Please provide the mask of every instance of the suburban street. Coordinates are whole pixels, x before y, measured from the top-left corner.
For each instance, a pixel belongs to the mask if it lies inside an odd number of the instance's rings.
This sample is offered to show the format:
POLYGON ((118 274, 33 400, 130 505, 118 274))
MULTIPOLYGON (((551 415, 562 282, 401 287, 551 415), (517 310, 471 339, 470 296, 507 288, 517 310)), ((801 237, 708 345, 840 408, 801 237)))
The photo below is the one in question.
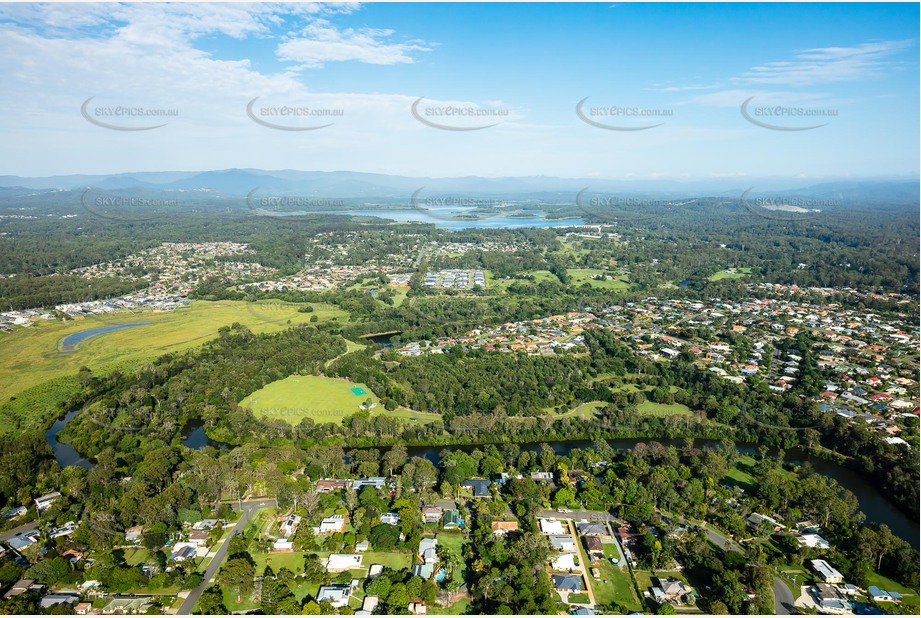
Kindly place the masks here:
POLYGON ((230 537, 242 533, 254 512, 261 508, 275 506, 277 502, 273 499, 243 501, 242 505, 243 512, 233 529, 231 534, 224 539, 205 571, 202 584, 190 592, 176 614, 183 615, 190 615, 202 594, 211 584, 227 553, 230 537))
MULTIPOLYGON (((775 614, 780 615, 789 615, 793 614, 794 601, 794 596, 784 581, 780 576, 775 576, 773 588, 774 596, 775 614)), ((711 527, 707 525, 706 530, 707 538, 723 550, 730 550, 745 554, 742 547, 737 543, 727 538, 721 533, 716 531, 711 527)))
POLYGON ((556 510, 550 509, 537 511, 537 516, 541 518, 558 519, 584 520, 597 521, 614 521, 613 516, 606 512, 596 511, 582 511, 578 510, 565 513, 561 513, 556 510))
POLYGON ((0 534, 0 542, 4 542, 9 540, 16 536, 30 531, 38 527, 39 523, 40 522, 34 521, 22 525, 9 531, 0 534))

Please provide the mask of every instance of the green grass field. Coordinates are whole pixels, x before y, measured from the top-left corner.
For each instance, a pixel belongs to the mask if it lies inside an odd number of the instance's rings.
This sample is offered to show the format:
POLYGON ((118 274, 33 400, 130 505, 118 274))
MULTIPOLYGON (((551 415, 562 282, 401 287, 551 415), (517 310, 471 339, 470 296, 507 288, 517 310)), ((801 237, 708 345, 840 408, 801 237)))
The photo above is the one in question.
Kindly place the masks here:
POLYGON ((590 420, 594 418, 599 410, 603 408, 608 404, 599 401, 597 402, 590 402, 582 404, 565 413, 559 414, 559 417, 577 417, 586 420, 590 420))
POLYGON ((360 411, 360 406, 370 399, 373 405, 372 412, 382 409, 379 399, 363 384, 354 383, 347 380, 315 376, 290 376, 284 379, 273 382, 243 399, 240 403, 241 407, 251 409, 256 416, 264 418, 275 418, 284 420, 293 425, 297 425, 303 418, 310 417, 317 423, 339 423, 344 417, 360 411), (356 394, 352 389, 359 389, 364 394, 356 394))
POLYGON ((637 410, 640 414, 648 416, 659 416, 684 415, 691 414, 690 408, 682 404, 661 404, 650 401, 646 401, 637 406, 637 410))
POLYGON ((710 281, 718 281, 724 279, 736 279, 745 277, 751 274, 752 268, 748 267, 741 268, 736 268, 731 272, 727 269, 714 274, 707 278, 710 281))
POLYGON ((596 280, 591 277, 603 274, 605 271, 598 269, 567 269, 574 285, 581 285, 587 282, 592 288, 611 289, 625 289, 629 287, 629 281, 627 275, 619 275, 616 279, 606 280, 596 280))
POLYGON ((73 377, 83 365, 100 375, 116 369, 125 371, 170 352, 182 351, 202 344, 216 336, 219 328, 239 322, 257 333, 274 332, 288 327, 290 323, 307 323, 314 314, 322 321, 347 318, 346 312, 333 307, 315 305, 314 313, 297 313, 297 305, 273 302, 253 305, 240 301, 194 301, 190 307, 170 312, 143 311, 137 312, 120 311, 110 315, 92 316, 77 320, 40 322, 9 334, 0 335, 0 373, 4 378, 0 383, 0 432, 40 427, 51 421, 49 414, 56 404, 79 387, 73 377), (84 340, 71 352, 60 352, 63 338, 71 334, 104 326, 145 320, 151 324, 106 333, 84 340), (24 402, 9 401, 12 396, 27 398, 24 402))

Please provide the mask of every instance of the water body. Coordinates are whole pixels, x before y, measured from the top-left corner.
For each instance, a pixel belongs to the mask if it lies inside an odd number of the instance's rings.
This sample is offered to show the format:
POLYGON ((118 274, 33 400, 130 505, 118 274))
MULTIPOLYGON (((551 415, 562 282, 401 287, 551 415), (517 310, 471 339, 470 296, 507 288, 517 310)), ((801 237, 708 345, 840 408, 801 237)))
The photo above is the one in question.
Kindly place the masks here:
MULTIPOLYGON (((860 509, 870 522, 887 525, 898 536, 917 548, 921 547, 921 534, 916 521, 904 513, 884 495, 879 490, 874 484, 855 471, 826 460, 813 457, 807 453, 795 449, 785 452, 785 461, 796 465, 808 463, 819 473, 835 480, 844 488, 852 492, 857 497, 860 509)), ((71 445, 57 442, 57 434, 79 410, 74 410, 55 422, 46 432, 46 437, 60 466, 75 465, 90 469, 94 464, 81 456, 71 445)), ((190 449, 202 449, 207 445, 221 450, 231 448, 229 444, 209 439, 201 422, 192 420, 184 429, 182 444, 190 449)), ((440 462, 442 452, 458 450, 469 452, 484 445, 459 446, 412 446, 407 448, 408 456, 426 458, 437 466, 440 462)), ((640 442, 659 442, 667 446, 684 447, 684 439, 625 438, 608 440, 609 444, 616 450, 631 450, 640 442)), ((550 447, 559 455, 566 455, 575 449, 584 449, 592 447, 592 442, 587 440, 549 442, 550 447)), ((700 439, 693 442, 697 448, 718 447, 720 442, 700 439)), ((738 450, 743 454, 758 455, 758 448, 753 445, 737 445, 738 450)), ((523 450, 539 453, 542 443, 524 443, 517 445, 523 450)))
POLYGON ((94 466, 94 463, 83 457, 69 444, 62 443, 57 440, 57 435, 66 425, 79 411, 79 409, 68 412, 64 417, 56 420, 46 432, 46 438, 53 451, 56 460, 61 467, 74 466, 82 467, 88 470, 94 466))
POLYGON ((183 435, 182 444, 188 448, 198 450, 202 449, 206 446, 211 446, 220 450, 224 450, 230 447, 228 444, 210 439, 206 434, 204 426, 199 421, 195 420, 189 422, 184 429, 182 435, 183 435))
MULTIPOLYGON (((898 536, 917 548, 921 547, 921 534, 916 521, 903 512, 883 495, 874 484, 855 471, 829 461, 817 458, 798 450, 790 450, 785 453, 785 461, 796 465, 808 463, 819 473, 837 481, 839 485, 850 491, 857 497, 860 509, 870 522, 887 525, 898 536)), ((457 446, 437 447, 407 447, 408 455, 426 458, 437 466, 441 459, 440 452, 459 450, 469 452, 483 446, 457 446)), ((631 450, 640 442, 659 442, 667 446, 684 447, 684 439, 627 438, 607 440, 615 450, 631 450)), ((575 449, 584 449, 592 447, 592 442, 585 440, 548 442, 557 454, 566 455, 575 449)), ((752 445, 737 445, 738 450, 743 454, 759 455, 757 447, 752 445)), ((535 452, 540 452, 541 443, 519 443, 520 449, 535 452)), ((720 442, 710 440, 694 440, 697 448, 707 447, 716 448, 720 442)))
POLYGON ((431 223, 439 228, 452 230, 471 229, 492 229, 568 227, 585 225, 585 221, 581 218, 576 217, 563 219, 547 219, 542 216, 534 214, 527 216, 509 216, 505 215, 478 219, 464 219, 454 220, 446 218, 462 214, 467 209, 460 208, 456 209, 431 209, 436 216, 430 216, 416 209, 373 210, 369 211, 352 210, 338 211, 331 214, 358 216, 373 216, 391 220, 402 223, 413 222, 431 223))
POLYGON ((150 324, 150 322, 139 322, 109 325, 85 330, 70 334, 65 337, 62 342, 62 351, 67 352, 73 351, 79 343, 91 337, 113 331, 150 324))

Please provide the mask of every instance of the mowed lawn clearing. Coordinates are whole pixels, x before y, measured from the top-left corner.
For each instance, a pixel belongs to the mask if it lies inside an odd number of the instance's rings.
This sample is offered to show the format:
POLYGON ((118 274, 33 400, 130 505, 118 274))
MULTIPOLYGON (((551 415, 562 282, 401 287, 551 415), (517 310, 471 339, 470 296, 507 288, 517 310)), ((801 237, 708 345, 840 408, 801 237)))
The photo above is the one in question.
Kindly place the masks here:
POLYGON ((369 400, 372 404, 371 413, 382 409, 379 399, 366 385, 345 380, 318 376, 291 376, 274 382, 244 398, 239 405, 252 410, 257 417, 281 419, 292 425, 296 425, 307 416, 317 423, 339 423, 344 417, 360 411, 369 400))

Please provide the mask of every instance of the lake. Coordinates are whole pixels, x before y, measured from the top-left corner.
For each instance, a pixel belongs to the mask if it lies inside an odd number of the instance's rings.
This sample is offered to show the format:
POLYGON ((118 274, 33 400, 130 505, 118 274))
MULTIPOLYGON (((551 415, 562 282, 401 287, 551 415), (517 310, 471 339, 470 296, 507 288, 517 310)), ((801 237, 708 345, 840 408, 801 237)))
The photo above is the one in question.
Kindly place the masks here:
POLYGON ((480 219, 448 219, 462 212, 466 209, 459 208, 455 209, 432 209, 434 217, 416 209, 367 210, 363 211, 355 210, 337 211, 331 214, 358 216, 374 216, 403 223, 412 222, 432 223, 439 228, 453 230, 469 229, 473 228, 482 229, 508 229, 534 227, 538 228, 578 226, 585 225, 585 221, 581 218, 576 217, 561 219, 547 219, 534 213, 529 216, 493 216, 480 219))
POLYGON ((62 342, 62 351, 67 352, 73 351, 78 344, 87 339, 98 335, 114 331, 150 324, 150 322, 137 322, 111 325, 89 329, 70 334, 65 337, 62 342))

